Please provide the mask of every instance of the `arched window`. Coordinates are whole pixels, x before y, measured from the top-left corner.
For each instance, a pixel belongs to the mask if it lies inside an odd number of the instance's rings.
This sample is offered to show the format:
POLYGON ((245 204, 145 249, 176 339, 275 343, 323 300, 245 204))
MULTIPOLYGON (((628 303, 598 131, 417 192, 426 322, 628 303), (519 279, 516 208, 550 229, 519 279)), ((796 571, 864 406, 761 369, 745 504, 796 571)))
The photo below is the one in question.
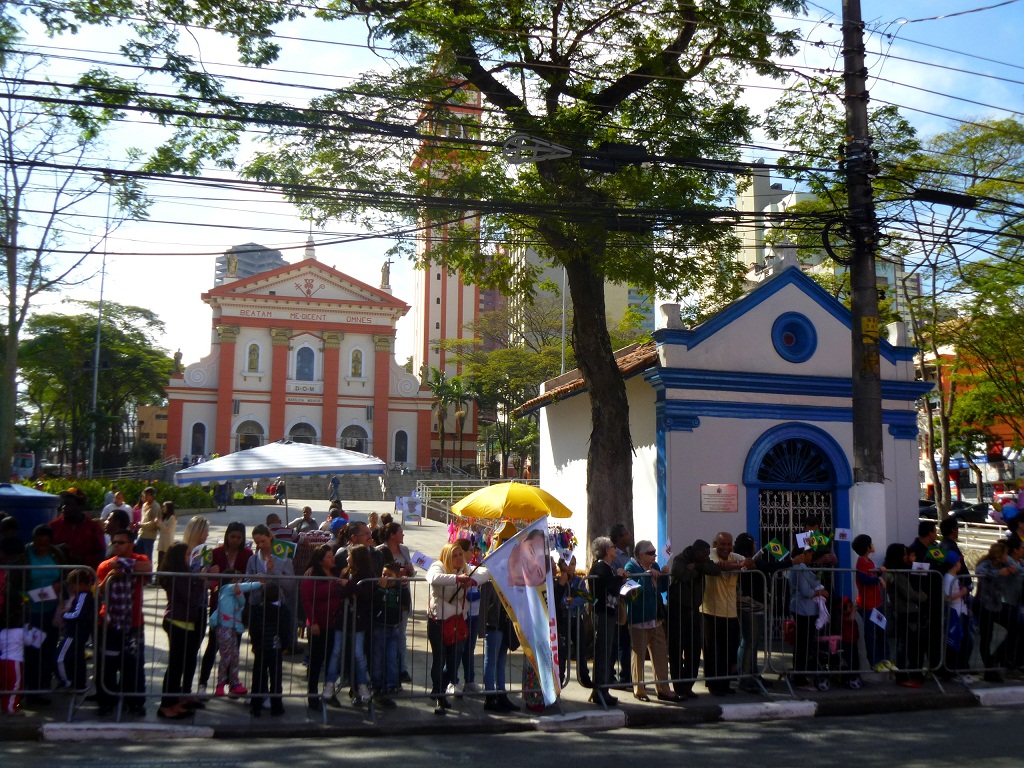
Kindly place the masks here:
POLYGON ((363 378, 363 354, 361 350, 356 349, 352 351, 350 359, 350 378, 363 378))
POLYGON ((397 463, 406 463, 408 460, 408 433, 402 429, 396 432, 394 440, 394 461, 397 463))
POLYGON ((344 449, 356 451, 362 453, 366 453, 368 435, 365 429, 357 425, 349 425, 341 432, 340 447, 344 449))
POLYGON ((301 347, 296 354, 296 373, 295 378, 299 381, 315 381, 315 353, 310 347, 301 347))
POLYGON ((300 423, 293 426, 289 432, 289 439, 297 443, 313 444, 317 444, 317 436, 316 431, 311 425, 304 423, 300 423))
POLYGON ((190 453, 193 455, 203 455, 207 452, 205 451, 206 433, 206 428, 205 424, 200 422, 193 425, 191 440, 191 449, 190 453))
POLYGON ((243 450, 259 446, 263 444, 264 429, 258 422, 251 420, 247 420, 238 426, 236 433, 237 450, 243 450))
POLYGON ((254 343, 249 345, 247 352, 247 362, 246 371, 254 373, 260 371, 260 349, 258 345, 254 343))

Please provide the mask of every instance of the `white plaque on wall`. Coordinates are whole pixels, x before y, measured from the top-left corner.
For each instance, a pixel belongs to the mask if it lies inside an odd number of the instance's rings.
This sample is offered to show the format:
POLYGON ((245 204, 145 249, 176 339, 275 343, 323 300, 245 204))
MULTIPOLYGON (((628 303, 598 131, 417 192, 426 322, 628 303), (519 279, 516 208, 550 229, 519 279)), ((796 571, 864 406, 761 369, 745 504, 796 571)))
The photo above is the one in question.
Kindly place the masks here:
POLYGON ((710 513, 738 513, 738 484, 700 484, 700 504, 701 512, 710 513))

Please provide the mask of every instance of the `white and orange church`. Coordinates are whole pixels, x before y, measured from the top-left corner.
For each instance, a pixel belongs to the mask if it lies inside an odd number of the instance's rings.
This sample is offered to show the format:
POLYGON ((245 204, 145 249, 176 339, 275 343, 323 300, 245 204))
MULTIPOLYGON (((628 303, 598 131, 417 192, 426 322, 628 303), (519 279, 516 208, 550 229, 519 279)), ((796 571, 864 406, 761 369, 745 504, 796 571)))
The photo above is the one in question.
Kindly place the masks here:
POLYGON ((209 356, 175 371, 167 388, 168 406, 167 454, 178 456, 224 454, 284 438, 351 449, 373 454, 389 463, 420 467, 431 463, 431 396, 419 377, 408 372, 393 358, 397 322, 411 307, 390 294, 387 264, 382 271, 382 287, 374 288, 314 259, 310 242, 305 260, 240 279, 230 261, 224 282, 201 296, 213 311, 213 342, 209 356))

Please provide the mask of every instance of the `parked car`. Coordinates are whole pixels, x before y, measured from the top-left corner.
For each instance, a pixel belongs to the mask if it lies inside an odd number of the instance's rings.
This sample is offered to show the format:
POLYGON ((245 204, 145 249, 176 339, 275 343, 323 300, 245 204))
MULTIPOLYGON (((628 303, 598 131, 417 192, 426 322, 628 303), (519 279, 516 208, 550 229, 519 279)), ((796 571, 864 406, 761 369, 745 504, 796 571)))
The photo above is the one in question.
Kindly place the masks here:
POLYGON ((973 504, 969 504, 965 502, 958 502, 963 505, 951 511, 951 515, 961 522, 978 523, 991 523, 995 520, 991 517, 992 513, 996 511, 996 507, 990 502, 981 502, 973 504))

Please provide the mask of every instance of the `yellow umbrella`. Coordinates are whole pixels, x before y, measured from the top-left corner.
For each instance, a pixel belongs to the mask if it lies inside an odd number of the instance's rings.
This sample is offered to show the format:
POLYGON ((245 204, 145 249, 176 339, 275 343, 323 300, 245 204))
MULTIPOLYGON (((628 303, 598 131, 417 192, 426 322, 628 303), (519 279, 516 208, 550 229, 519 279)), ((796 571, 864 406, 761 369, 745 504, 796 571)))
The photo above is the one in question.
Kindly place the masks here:
POLYGON ((513 482, 489 485, 474 492, 452 505, 452 512, 463 517, 526 520, 535 520, 545 516, 560 518, 571 517, 572 511, 550 494, 536 486, 513 482))

